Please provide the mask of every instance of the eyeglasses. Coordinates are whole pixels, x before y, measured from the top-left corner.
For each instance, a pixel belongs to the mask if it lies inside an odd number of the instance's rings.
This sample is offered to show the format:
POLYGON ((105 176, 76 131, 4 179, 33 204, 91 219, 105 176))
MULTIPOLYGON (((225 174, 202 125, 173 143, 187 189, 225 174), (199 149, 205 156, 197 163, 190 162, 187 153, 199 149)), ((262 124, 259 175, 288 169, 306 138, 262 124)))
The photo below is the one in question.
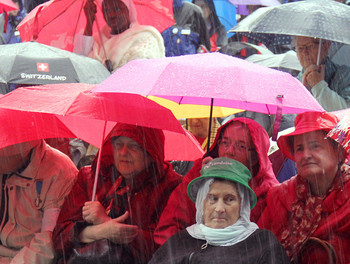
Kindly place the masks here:
POLYGON ((128 150, 136 152, 137 151, 143 151, 143 149, 140 145, 135 142, 129 142, 125 143, 118 140, 119 139, 113 140, 113 138, 111 142, 114 148, 114 149, 119 150, 123 149, 125 145, 127 146, 128 150))
POLYGON ((313 50, 317 47, 318 47, 319 44, 317 43, 312 43, 308 45, 296 46, 292 49, 298 53, 309 52, 313 50))
POLYGON ((257 149, 253 148, 249 148, 243 143, 238 142, 232 143, 230 140, 226 139, 221 139, 217 141, 220 148, 221 147, 226 150, 233 146, 236 151, 243 153, 249 151, 254 151, 257 149))

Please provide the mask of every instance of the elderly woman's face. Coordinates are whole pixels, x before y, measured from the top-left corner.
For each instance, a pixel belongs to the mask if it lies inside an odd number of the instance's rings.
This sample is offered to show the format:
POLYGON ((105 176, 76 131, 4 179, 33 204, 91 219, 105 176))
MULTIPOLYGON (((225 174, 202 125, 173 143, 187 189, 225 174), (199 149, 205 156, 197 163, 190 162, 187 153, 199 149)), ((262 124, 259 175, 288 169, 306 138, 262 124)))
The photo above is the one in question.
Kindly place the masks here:
POLYGON ((147 168, 150 164, 152 160, 151 156, 135 141, 128 137, 120 136, 112 139, 112 143, 114 152, 114 159, 115 165, 118 170, 123 176, 127 181, 132 180, 134 176, 138 174, 147 168))
POLYGON ((338 151, 334 148, 329 140, 325 139, 325 133, 322 131, 313 131, 305 134, 294 136, 294 157, 296 162, 298 174, 314 186, 325 184, 326 185, 331 184, 337 172, 339 159, 338 151))
POLYGON ((240 212, 241 200, 236 186, 233 182, 227 181, 214 181, 211 185, 207 196, 204 202, 204 206, 203 221, 205 225, 211 228, 222 229, 226 227, 234 224, 238 220, 240 216, 240 212))

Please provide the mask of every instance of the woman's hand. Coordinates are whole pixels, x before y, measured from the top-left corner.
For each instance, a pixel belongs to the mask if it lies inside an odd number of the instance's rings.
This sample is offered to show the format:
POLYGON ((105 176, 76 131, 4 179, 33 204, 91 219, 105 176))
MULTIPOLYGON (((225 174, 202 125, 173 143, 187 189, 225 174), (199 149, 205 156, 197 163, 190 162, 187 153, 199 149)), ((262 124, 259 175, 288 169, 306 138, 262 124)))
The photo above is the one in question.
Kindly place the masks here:
POLYGON ((106 214, 105 208, 101 205, 101 203, 97 201, 87 201, 89 202, 85 202, 83 207, 82 210, 83 219, 87 222, 92 224, 95 225, 102 224, 112 219, 106 214))
POLYGON ((129 213, 127 211, 126 213, 119 217, 115 219, 112 219, 104 224, 104 229, 108 230, 107 231, 107 236, 106 238, 111 241, 118 244, 126 244, 130 243, 137 237, 139 229, 138 226, 133 225, 123 224, 128 217, 129 217, 129 213))

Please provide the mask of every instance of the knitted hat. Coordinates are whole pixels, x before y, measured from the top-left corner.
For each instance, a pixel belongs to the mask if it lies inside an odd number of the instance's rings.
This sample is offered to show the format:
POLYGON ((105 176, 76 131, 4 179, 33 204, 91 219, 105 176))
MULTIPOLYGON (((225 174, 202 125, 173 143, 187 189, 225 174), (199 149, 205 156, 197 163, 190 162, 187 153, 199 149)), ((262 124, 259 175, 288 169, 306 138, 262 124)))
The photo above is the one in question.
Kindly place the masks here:
POLYGON ((305 112, 298 115, 295 119, 295 130, 288 134, 282 136, 278 139, 277 143, 283 154, 290 159, 294 161, 294 156, 292 152, 291 137, 302 134, 314 131, 318 131, 320 130, 328 132, 340 121, 335 115, 325 112, 305 112))
POLYGON ((195 179, 190 182, 187 189, 189 197, 195 202, 198 191, 200 187, 205 181, 208 178, 216 178, 231 181, 240 184, 245 187, 250 191, 251 209, 255 206, 257 199, 255 194, 253 190, 249 187, 248 183, 252 176, 249 170, 241 163, 235 160, 228 158, 217 158, 212 160, 201 168, 201 176, 195 179))

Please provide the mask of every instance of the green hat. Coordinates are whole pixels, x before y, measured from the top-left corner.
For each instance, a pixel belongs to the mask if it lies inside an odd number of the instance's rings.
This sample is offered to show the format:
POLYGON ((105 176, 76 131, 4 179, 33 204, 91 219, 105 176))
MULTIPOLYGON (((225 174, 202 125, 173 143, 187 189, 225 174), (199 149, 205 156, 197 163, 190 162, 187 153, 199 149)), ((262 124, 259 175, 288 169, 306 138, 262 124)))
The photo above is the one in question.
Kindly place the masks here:
POLYGON ((189 196, 193 202, 195 202, 198 191, 204 180, 208 178, 217 178, 230 181, 241 184, 249 190, 251 195, 251 209, 256 205, 257 199, 255 194, 253 190, 249 187, 248 182, 252 177, 250 171, 241 163, 235 160, 228 158, 217 158, 212 160, 201 168, 201 176, 191 181, 188 186, 187 190, 189 196))

